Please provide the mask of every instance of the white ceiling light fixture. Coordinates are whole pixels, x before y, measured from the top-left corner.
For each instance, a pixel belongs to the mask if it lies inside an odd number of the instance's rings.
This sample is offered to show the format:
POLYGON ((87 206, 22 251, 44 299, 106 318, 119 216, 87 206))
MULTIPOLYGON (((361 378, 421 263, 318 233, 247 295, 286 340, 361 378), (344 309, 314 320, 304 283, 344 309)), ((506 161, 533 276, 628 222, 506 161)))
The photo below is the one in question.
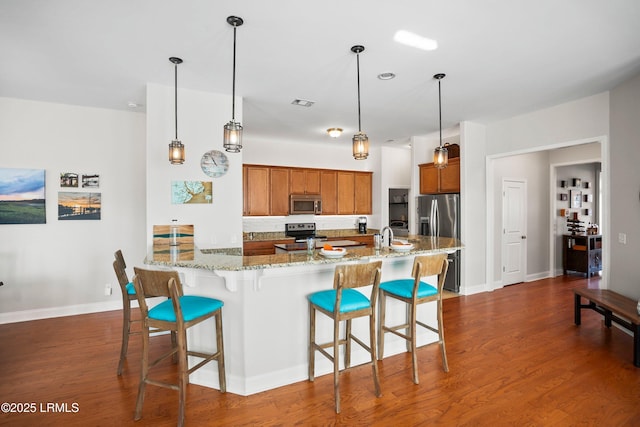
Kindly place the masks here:
POLYGON ((242 135, 243 129, 241 124, 235 121, 235 88, 236 66, 236 33, 237 27, 243 25, 243 19, 235 16, 229 16, 227 19, 227 23, 233 26, 234 35, 233 52, 233 75, 232 98, 232 119, 224 127, 223 147, 224 146, 226 152, 238 153, 242 148, 242 135))
POLYGON ((327 133, 328 133, 330 137, 335 138, 339 137, 342 134, 343 130, 342 128, 331 128, 327 129, 327 133))
POLYGON ((394 35, 394 41, 405 45, 423 50, 428 51, 434 50, 438 48, 438 44, 436 40, 430 39, 408 31, 402 30, 398 30, 394 35))
POLYGON ((351 48, 352 52, 356 53, 357 61, 357 82, 358 104, 358 132, 353 136, 352 141, 353 157, 357 160, 362 160, 367 159, 369 152, 369 140, 367 135, 361 131, 361 119, 360 96, 360 77, 359 54, 365 50, 364 46, 356 45, 351 48))
POLYGON ((184 163, 185 159, 185 151, 184 146, 178 138, 178 124, 177 101, 177 66, 183 62, 182 58, 173 57, 169 57, 170 62, 174 64, 174 102, 175 124, 175 138, 169 145, 169 160, 172 165, 180 165, 184 163))

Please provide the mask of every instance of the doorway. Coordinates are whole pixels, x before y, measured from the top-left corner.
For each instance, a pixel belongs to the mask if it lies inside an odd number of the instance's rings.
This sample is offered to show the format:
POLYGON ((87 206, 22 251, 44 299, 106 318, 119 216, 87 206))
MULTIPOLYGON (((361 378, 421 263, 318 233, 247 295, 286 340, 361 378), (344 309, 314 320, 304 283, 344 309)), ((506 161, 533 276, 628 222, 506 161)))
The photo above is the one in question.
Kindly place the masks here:
POLYGON ((502 216, 503 220, 502 233, 502 282, 503 286, 524 282, 525 281, 527 245, 527 212, 526 181, 522 180, 503 180, 502 189, 502 216))

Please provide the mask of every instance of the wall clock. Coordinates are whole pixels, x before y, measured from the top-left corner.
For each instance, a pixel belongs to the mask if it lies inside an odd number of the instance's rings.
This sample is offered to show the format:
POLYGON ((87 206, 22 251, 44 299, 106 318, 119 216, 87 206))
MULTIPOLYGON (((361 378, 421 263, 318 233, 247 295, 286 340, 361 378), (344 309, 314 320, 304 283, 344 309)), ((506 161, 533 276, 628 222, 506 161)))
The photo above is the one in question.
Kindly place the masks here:
POLYGON ((228 171, 229 163, 227 156, 223 152, 216 150, 212 150, 207 152, 202 156, 201 161, 201 167, 204 173, 209 176, 214 178, 223 176, 228 171))

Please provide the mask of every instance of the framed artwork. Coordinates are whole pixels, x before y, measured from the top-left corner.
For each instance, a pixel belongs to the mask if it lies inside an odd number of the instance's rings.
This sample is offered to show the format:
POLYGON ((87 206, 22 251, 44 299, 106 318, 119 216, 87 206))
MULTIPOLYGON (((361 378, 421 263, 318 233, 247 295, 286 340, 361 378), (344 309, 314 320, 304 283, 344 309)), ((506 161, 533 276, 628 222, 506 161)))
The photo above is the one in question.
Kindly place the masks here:
POLYGON ((592 194, 586 194, 584 195, 583 196, 583 201, 586 202, 593 202, 593 198, 592 194))
POLYGON ((0 168, 0 224, 46 224, 45 181, 45 169, 38 169, 0 168))
POLYGON ((78 174, 76 173, 60 173, 60 187, 63 188, 77 188, 78 186, 78 174))
POLYGON ((58 220, 101 220, 101 193, 91 192, 58 192, 58 220))
POLYGON ((568 199, 568 195, 565 193, 560 193, 559 195, 559 199, 562 201, 567 201, 568 199))
POLYGON ((572 186, 575 187, 580 187, 582 184, 582 182, 580 178, 573 178, 572 181, 572 186))
POLYGON ((97 174, 83 174, 82 177, 82 188, 99 188, 100 180, 100 176, 97 174))
POLYGON ((171 188, 171 194, 172 204, 212 204, 212 181, 172 181, 171 188))
POLYGON ((570 190, 570 208, 580 208, 582 205, 582 192, 578 190, 570 190))

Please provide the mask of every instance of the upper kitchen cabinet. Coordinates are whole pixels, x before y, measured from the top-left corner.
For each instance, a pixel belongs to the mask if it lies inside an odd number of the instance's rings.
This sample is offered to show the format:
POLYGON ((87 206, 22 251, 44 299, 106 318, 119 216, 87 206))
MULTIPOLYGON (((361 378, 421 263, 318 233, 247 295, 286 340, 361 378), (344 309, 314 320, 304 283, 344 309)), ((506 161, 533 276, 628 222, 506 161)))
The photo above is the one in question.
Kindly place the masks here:
POLYGON ((440 169, 436 168, 433 163, 428 163, 419 165, 420 175, 420 194, 460 193, 460 157, 449 159, 447 167, 440 169))
POLYGON ((326 215, 334 215, 338 213, 337 190, 337 171, 333 170, 322 170, 320 173, 321 186, 320 184, 320 192, 322 199, 322 212, 326 215))
POLYGON ((243 181, 244 207, 243 211, 245 215, 270 215, 270 201, 271 187, 270 176, 271 168, 267 166, 247 165, 243 165, 243 181))
POLYGON ((337 171, 337 182, 338 186, 337 199, 338 214, 353 214, 355 211, 355 199, 354 195, 355 191, 355 176, 354 172, 344 171, 337 171))
POLYGON ((291 192, 290 189, 290 168, 270 167, 270 215, 279 216, 289 215, 289 196, 291 192))
POLYGON ((372 172, 367 172, 338 171, 337 174, 338 201, 337 199, 338 214, 371 214, 372 210, 372 172))
POLYGON ((281 166, 253 165, 244 164, 243 169, 243 216, 282 216, 289 215, 289 199, 291 194, 320 194, 322 199, 322 215, 335 215, 372 214, 372 172, 368 172, 303 168, 281 166))
POLYGON ((372 214, 372 173, 368 172, 355 172, 354 181, 355 179, 355 192, 354 196, 355 200, 355 214, 372 214))
POLYGON ((306 169, 290 168, 290 194, 320 194, 321 190, 320 179, 320 170, 316 169, 306 169))

